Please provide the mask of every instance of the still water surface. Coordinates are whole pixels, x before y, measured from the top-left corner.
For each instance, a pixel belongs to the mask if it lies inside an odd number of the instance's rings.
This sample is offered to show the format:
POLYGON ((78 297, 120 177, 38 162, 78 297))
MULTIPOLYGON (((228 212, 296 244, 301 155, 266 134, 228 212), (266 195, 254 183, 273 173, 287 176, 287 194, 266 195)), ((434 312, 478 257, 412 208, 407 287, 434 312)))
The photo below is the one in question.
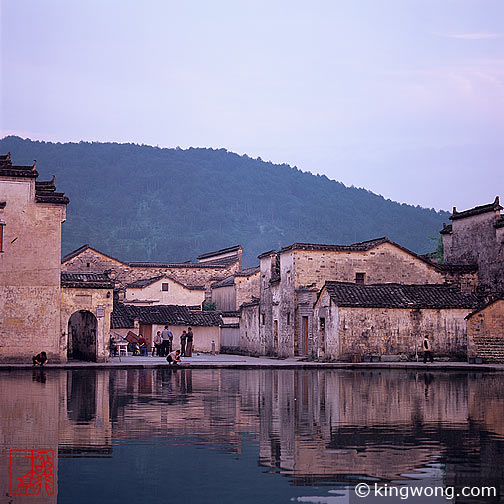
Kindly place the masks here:
POLYGON ((399 371, 296 370, 198 370, 161 368, 136 370, 44 370, 0 372, 1 417, 0 426, 2 496, 11 503, 165 503, 169 502, 208 503, 352 503, 427 502, 503 502, 504 488, 504 375, 399 371), (39 497, 9 497, 9 449, 54 449, 55 473, 55 496, 42 492, 39 497), (353 490, 361 483, 398 488, 417 486, 461 489, 465 487, 496 487, 497 497, 447 499, 441 496, 403 499, 374 496, 359 500, 353 490))

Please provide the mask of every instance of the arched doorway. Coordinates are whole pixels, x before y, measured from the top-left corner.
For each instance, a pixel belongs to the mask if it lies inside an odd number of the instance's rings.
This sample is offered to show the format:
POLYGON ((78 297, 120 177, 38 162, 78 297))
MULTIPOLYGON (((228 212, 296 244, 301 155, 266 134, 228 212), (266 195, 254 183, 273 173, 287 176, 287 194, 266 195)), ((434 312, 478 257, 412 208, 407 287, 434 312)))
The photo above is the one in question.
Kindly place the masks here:
POLYGON ((81 310, 74 313, 70 318, 68 324, 68 358, 89 361, 96 361, 97 349, 97 319, 92 313, 86 310, 81 310))

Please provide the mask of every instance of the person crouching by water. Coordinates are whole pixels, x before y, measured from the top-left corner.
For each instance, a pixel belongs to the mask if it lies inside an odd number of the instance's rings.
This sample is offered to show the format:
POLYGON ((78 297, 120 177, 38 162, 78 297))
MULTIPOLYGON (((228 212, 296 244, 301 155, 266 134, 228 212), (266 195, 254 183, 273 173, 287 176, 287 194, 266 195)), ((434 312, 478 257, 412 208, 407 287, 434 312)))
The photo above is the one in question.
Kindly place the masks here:
POLYGON ((33 366, 44 366, 48 361, 47 355, 45 351, 42 351, 42 352, 38 354, 32 358, 33 364, 33 366))
POLYGON ((185 356, 187 334, 185 330, 184 329, 180 337, 181 352, 181 356, 185 356))
POLYGON ((185 356, 188 357, 192 357, 193 339, 193 335, 192 328, 188 326, 188 329, 186 337, 186 341, 185 356))
POLYGON ((431 346, 428 335, 426 335, 423 342, 424 357, 423 361, 424 365, 427 361, 428 358, 432 364, 433 362, 433 357, 431 349, 431 346))
POLYGON ((176 350, 169 353, 166 359, 169 365, 176 365, 181 362, 180 354, 180 350, 176 350))

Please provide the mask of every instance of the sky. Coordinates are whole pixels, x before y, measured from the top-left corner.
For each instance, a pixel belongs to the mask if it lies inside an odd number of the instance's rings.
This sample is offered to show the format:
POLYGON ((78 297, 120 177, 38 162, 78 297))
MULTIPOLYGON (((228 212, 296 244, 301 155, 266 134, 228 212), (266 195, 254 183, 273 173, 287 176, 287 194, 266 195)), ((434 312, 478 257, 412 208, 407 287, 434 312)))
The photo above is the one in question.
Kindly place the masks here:
POLYGON ((203 147, 220 148, 326 175, 349 186, 363 187, 393 200, 435 209, 464 209, 491 202, 499 194, 504 200, 504 2, 500 0, 343 0, 312 1, 238 0, 137 1, 119 0, 0 0, 0 138, 10 134, 46 141, 113 141, 173 147, 203 147))

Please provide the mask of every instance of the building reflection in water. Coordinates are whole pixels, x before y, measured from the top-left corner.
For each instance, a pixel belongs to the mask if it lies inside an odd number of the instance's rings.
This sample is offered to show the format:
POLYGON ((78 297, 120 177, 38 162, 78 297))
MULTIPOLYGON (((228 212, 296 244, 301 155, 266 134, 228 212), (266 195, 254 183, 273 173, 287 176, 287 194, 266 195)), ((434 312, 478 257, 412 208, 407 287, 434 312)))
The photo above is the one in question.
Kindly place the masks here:
MULTIPOLYGON (((1 442, 6 454, 10 448, 54 448, 56 474, 60 457, 111 456, 115 445, 137 439, 200 445, 237 454, 241 453, 244 436, 258 440, 258 461, 267 471, 287 475, 295 485, 354 483, 363 477, 388 482, 411 478, 434 465, 442 468, 445 486, 499 486, 503 495, 504 425, 504 377, 496 375, 394 371, 290 370, 199 370, 162 368, 157 369, 103 370, 34 370, 31 376, 24 372, 1 372, 1 442)), ((3 482, 9 481, 8 457, 0 459, 0 476, 3 482)), ((52 498, 45 497, 39 502, 57 502, 57 491, 52 498)), ((12 502, 25 502, 16 497, 12 502)), ((35 497, 25 498, 37 503, 35 497)))

